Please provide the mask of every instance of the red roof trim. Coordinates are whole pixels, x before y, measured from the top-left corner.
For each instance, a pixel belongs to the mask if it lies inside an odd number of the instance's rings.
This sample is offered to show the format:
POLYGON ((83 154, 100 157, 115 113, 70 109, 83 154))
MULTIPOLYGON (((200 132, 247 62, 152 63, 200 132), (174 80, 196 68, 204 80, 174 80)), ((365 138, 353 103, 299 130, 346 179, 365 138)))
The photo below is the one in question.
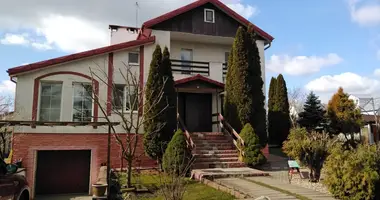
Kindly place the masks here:
POLYGON ((187 83, 192 81, 199 80, 210 83, 211 84, 215 85, 219 87, 224 88, 224 84, 222 83, 211 79, 203 76, 199 74, 196 75, 191 77, 180 79, 175 81, 175 85, 177 85, 187 83))
POLYGON ((54 65, 85 58, 96 55, 99 55, 128 48, 138 47, 139 46, 150 43, 154 43, 155 41, 155 36, 151 37, 145 38, 140 40, 136 40, 122 43, 99 48, 86 51, 65 56, 60 57, 47 60, 30 64, 16 67, 8 69, 7 71, 10 76, 29 71, 40 69, 54 65))
POLYGON ((177 9, 165 14, 158 17, 145 22, 142 27, 151 27, 157 24, 172 18, 186 12, 203 5, 207 3, 211 3, 216 6, 230 16, 239 21, 246 26, 252 26, 253 30, 257 32, 258 34, 266 39, 271 41, 274 40, 274 37, 264 31, 255 25, 254 25, 246 19, 218 0, 197 0, 197 1, 177 9))

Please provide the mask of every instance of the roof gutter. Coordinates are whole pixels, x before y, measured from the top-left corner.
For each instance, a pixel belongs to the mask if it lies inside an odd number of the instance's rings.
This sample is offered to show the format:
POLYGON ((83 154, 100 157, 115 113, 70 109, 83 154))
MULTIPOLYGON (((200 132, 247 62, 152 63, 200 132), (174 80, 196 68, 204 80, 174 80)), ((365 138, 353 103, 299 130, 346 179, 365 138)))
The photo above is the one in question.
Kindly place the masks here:
POLYGON ((17 82, 12 75, 10 78, 10 82, 11 81, 16 84, 17 82))
POLYGON ((266 50, 270 48, 271 47, 271 43, 273 42, 269 41, 268 46, 267 46, 263 49, 266 50))

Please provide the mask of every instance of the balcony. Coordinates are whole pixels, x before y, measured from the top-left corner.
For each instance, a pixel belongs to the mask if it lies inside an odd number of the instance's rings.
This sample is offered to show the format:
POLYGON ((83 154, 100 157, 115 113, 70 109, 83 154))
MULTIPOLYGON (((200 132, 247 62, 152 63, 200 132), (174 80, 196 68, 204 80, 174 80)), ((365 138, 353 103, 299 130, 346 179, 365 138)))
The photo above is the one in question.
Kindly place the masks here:
POLYGON ((227 62, 226 62, 222 64, 223 78, 223 83, 225 83, 226 76, 227 72, 227 62))
POLYGON ((210 64, 209 62, 191 61, 179 60, 171 59, 172 65, 172 70, 174 74, 178 74, 191 75, 199 74, 203 76, 210 76, 210 64))

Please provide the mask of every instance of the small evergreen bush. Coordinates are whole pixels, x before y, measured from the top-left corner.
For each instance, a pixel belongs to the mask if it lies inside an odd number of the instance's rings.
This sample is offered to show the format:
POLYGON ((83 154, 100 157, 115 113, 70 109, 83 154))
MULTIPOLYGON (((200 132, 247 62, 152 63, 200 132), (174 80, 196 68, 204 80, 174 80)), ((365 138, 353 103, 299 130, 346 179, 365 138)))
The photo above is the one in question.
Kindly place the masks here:
POLYGON ((163 157, 163 168, 165 172, 170 174, 174 173, 178 175, 180 175, 187 172, 185 172, 185 171, 188 166, 191 156, 191 154, 188 149, 185 136, 182 130, 177 130, 172 139, 169 143, 163 157))
POLYGON ((251 125, 247 123, 242 130, 240 134, 240 136, 244 141, 244 145, 243 152, 244 150, 243 162, 249 166, 253 167, 256 166, 263 164, 267 161, 265 157, 262 153, 261 151, 259 137, 255 134, 254 130, 251 125))
POLYGON ((353 149, 347 150, 340 144, 331 149, 331 154, 327 159, 325 166, 326 177, 325 182, 328 187, 330 192, 337 198, 344 200, 361 200, 380 199, 379 190, 380 177, 379 173, 380 155, 379 149, 377 149, 376 145, 371 146, 365 145, 359 145, 357 149, 353 149))

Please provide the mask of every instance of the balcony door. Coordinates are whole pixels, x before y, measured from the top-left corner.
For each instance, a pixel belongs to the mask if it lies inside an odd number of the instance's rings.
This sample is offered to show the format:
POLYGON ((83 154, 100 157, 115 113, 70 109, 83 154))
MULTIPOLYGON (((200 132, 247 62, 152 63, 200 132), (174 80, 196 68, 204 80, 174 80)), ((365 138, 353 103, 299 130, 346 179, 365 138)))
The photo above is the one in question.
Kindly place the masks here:
POLYGON ((193 53, 192 49, 181 49, 181 55, 182 67, 180 67, 184 70, 188 70, 187 71, 183 71, 182 74, 190 74, 191 66, 191 61, 193 61, 193 53))

